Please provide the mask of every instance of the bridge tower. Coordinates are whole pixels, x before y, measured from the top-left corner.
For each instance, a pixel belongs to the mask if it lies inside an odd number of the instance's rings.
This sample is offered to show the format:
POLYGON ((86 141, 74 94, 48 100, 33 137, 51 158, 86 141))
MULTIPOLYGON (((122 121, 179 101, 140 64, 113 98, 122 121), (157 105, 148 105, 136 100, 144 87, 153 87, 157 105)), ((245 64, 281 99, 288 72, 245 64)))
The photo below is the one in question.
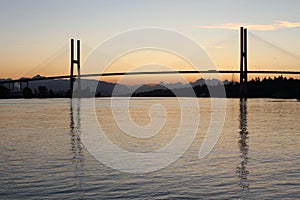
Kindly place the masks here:
POLYGON ((77 53, 76 58, 75 60, 74 49, 74 39, 71 39, 71 61, 70 78, 70 91, 73 92, 74 78, 74 66, 76 63, 77 67, 77 71, 78 85, 78 89, 81 90, 80 72, 80 40, 77 40, 77 47, 76 45, 77 53))
POLYGON ((247 98, 247 73, 248 75, 247 70, 247 29, 243 27, 240 27, 240 98, 247 98))

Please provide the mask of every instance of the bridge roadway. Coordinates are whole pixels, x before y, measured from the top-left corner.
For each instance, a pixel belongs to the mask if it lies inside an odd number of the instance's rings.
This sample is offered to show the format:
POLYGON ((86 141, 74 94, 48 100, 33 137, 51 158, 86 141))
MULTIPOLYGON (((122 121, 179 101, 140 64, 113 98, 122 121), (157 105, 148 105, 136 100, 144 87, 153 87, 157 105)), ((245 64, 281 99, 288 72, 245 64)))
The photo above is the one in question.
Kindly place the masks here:
MULTIPOLYGON (((180 71, 156 71, 128 72, 112 72, 102 73, 84 74, 80 75, 81 78, 88 77, 104 76, 108 76, 139 75, 146 75, 167 74, 211 74, 215 73, 226 74, 232 74, 236 73, 238 74, 241 72, 238 70, 219 70, 221 71, 213 70, 202 70, 198 71, 194 70, 184 70, 180 71)), ((42 77, 36 78, 24 78, 12 80, 8 80, 0 81, 0 84, 10 83, 25 82, 37 81, 44 80, 65 79, 70 79, 71 75, 59 75, 57 76, 42 77)), ((270 71, 263 70, 261 71, 247 71, 247 74, 270 74, 268 75, 282 74, 280 75, 287 74, 300 75, 300 71, 274 71, 270 70, 270 71)), ((72 77, 77 78, 77 74, 72 77)))

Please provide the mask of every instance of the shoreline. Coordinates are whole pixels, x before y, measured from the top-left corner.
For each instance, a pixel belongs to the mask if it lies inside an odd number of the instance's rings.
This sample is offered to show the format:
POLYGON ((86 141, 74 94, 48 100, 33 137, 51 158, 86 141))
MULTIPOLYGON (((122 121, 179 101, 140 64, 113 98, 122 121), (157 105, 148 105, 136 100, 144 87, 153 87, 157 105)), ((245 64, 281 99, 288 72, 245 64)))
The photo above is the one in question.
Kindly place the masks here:
MULTIPOLYGON (((300 102, 300 99, 296 98, 292 98, 274 97, 248 97, 244 98, 236 97, 200 97, 182 96, 105 96, 101 97, 81 97, 80 99, 94 98, 98 99, 113 98, 121 98, 125 97, 138 98, 195 98, 199 99, 201 98, 206 99, 213 98, 238 99, 263 99, 288 100, 295 100, 300 102)), ((0 102, 1 100, 14 99, 36 99, 78 99, 78 97, 38 97, 28 98, 21 97, 17 98, 0 98, 0 102)))

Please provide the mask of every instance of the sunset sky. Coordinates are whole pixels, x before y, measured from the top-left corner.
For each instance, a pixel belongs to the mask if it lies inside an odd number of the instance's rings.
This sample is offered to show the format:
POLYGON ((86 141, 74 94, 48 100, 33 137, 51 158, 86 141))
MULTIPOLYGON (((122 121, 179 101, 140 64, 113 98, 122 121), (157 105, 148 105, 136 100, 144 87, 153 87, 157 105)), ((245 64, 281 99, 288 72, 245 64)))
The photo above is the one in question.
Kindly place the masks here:
MULTIPOLYGON (((1 29, 0 46, 0 78, 8 78, 31 77, 36 74, 47 75, 69 74, 69 42, 70 38, 80 39, 82 43, 82 52, 84 58, 100 43, 112 36, 128 30, 145 27, 160 27, 175 30, 188 36, 204 47, 208 54, 219 69, 236 70, 239 65, 239 26, 246 26, 249 31, 249 70, 293 70, 300 71, 300 0, 294 0, 177 0, 90 0, 86 1, 68 0, 25 0, 0 0, 0 25, 1 29)), ((114 67, 120 71, 129 70, 128 66, 143 64, 143 59, 136 62, 133 55, 121 58, 122 62, 117 60, 114 67)), ((159 55, 155 52, 155 59, 162 57, 162 61, 167 58, 171 61, 162 63, 181 67, 183 62, 172 56, 163 54, 159 55)))

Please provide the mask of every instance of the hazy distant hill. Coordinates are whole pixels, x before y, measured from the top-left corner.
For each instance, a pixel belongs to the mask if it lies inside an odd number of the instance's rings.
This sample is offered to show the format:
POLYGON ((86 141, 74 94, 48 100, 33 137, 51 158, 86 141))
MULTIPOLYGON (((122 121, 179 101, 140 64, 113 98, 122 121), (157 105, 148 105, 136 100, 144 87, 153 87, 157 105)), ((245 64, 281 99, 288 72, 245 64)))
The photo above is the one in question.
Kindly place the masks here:
MULTIPOLYGON (((173 83, 168 83, 166 84, 162 82, 158 84, 149 85, 145 84, 135 85, 127 85, 94 80, 86 79, 82 79, 82 89, 85 89, 87 87, 91 88, 93 86, 97 85, 97 87, 95 95, 100 96, 112 96, 112 94, 115 96, 126 96, 134 94, 134 95, 141 94, 146 94, 147 92, 151 92, 148 94, 155 94, 151 91, 155 91, 157 92, 165 90, 166 91, 176 90, 183 94, 184 97, 186 92, 183 92, 185 88, 207 85, 218 85, 221 81, 215 79, 211 80, 206 80, 202 78, 196 81, 186 84, 182 84, 181 82, 173 83)), ((43 80, 33 81, 29 82, 29 87, 33 92, 38 90, 38 86, 46 86, 48 90, 52 90, 54 92, 61 92, 66 93, 70 88, 70 84, 69 80, 60 79, 62 80, 43 80)), ((15 87, 16 90, 20 89, 20 85, 16 82, 15 87)), ((32 78, 43 78, 39 75, 37 75, 32 78)), ((26 88, 26 83, 23 83, 23 88, 26 88)), ((169 91, 167 95, 173 95, 169 91)), ((19 79, 28 79, 23 77, 19 79)))
MULTIPOLYGON (((118 89, 118 94, 121 95, 127 94, 129 90, 127 86, 125 85, 111 83, 102 81, 92 80, 84 80, 85 83, 92 85, 98 84, 96 92, 96 94, 100 92, 101 96, 111 96, 112 92, 116 85, 118 85, 119 91, 118 89)), ((39 86, 46 86, 50 91, 50 89, 54 91, 68 91, 70 88, 70 81, 68 80, 44 80, 40 81, 36 81, 30 82, 29 86, 32 90, 36 89, 37 90, 39 86)))
MULTIPOLYGON (((208 86, 212 87, 216 90, 225 88, 227 98, 228 97, 235 98, 239 98, 240 84, 236 82, 221 81, 215 79, 207 80, 201 79, 187 84, 177 83, 166 84, 162 82, 160 84, 148 85, 147 84, 130 86, 122 84, 111 83, 100 81, 82 79, 82 89, 89 96, 94 96, 87 88, 93 86, 98 86, 95 95, 96 97, 104 96, 128 96, 187 96, 208 97, 210 96, 208 86)), ((26 88, 25 83, 23 83, 23 90, 21 91, 19 87, 19 83, 16 83, 13 91, 8 89, 8 84, 4 84, 0 85, 0 98, 43 98, 48 97, 53 98, 66 97, 70 97, 71 93, 69 92, 70 84, 69 80, 44 80, 42 81, 33 81, 28 84, 31 90, 26 88), (47 86, 45 87, 39 87, 40 86, 47 86)), ((261 80, 258 78, 254 80, 250 80, 247 84, 247 97, 252 98, 296 98, 300 99, 300 79, 287 78, 280 76, 273 79, 270 78, 261 80)))

